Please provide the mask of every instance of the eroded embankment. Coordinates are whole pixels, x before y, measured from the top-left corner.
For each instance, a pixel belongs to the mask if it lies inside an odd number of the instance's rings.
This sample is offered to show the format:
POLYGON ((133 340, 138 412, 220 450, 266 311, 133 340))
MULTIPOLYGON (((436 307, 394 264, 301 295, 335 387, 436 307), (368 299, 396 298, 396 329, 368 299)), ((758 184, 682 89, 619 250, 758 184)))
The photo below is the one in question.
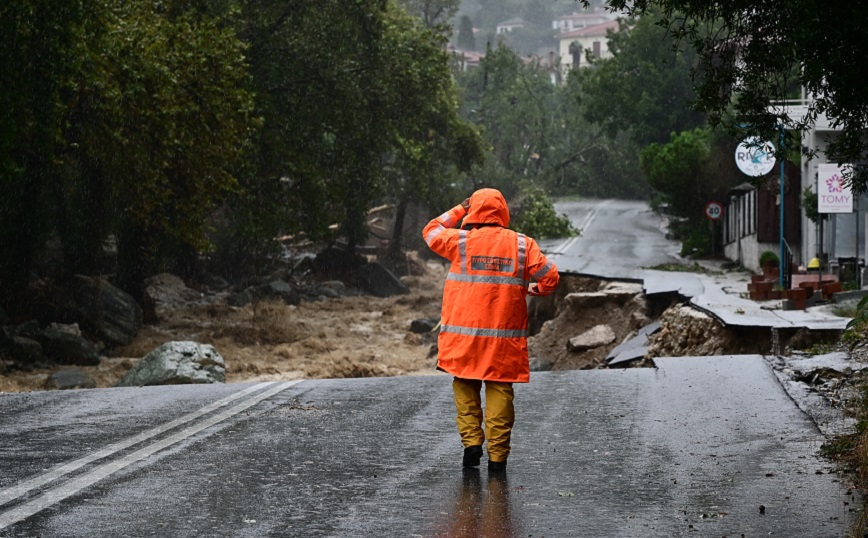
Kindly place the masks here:
POLYGON ((821 342, 834 342, 839 336, 838 331, 811 331, 804 329, 778 330, 776 336, 769 328, 727 327, 715 318, 690 306, 688 300, 675 294, 645 295, 639 283, 608 280, 564 273, 558 293, 550 297, 532 299, 530 306, 532 336, 529 341, 529 353, 536 368, 558 370, 599 368, 607 366, 607 357, 616 346, 636 336, 643 328, 656 321, 660 323, 660 329, 650 335, 646 344, 647 352, 643 359, 632 362, 629 366, 652 366, 651 358, 665 356, 700 356, 742 354, 788 354, 790 350, 807 348, 821 342))

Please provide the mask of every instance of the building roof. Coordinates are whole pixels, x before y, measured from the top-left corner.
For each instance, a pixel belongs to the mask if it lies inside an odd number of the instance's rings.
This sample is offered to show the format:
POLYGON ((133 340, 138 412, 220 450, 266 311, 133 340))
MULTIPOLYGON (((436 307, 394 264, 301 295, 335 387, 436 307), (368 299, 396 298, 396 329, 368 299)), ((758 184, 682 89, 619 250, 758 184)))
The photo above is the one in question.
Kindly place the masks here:
POLYGON ((521 18, 517 17, 497 24, 498 27, 503 26, 508 26, 521 25, 528 24, 528 22, 521 18))
POLYGON ((571 20, 594 19, 608 19, 611 17, 604 13, 593 12, 579 13, 575 12, 568 15, 563 15, 554 20, 562 21, 571 20))
POLYGON ((603 23, 558 34, 557 37, 560 40, 571 38, 601 36, 605 36, 608 30, 612 29, 617 31, 619 24, 617 20, 611 20, 603 23))
POLYGON ((477 62, 485 57, 485 52, 480 52, 465 50, 449 47, 448 52, 454 55, 463 57, 469 61, 477 61, 477 62))

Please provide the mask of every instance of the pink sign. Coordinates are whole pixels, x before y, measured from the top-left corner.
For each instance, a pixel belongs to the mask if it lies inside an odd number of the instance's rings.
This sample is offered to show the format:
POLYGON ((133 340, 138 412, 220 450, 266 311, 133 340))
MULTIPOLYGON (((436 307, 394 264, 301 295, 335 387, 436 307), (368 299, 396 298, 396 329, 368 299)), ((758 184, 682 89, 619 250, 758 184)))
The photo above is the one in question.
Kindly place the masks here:
POLYGON ((818 211, 821 213, 852 213, 853 209, 853 196, 849 185, 845 184, 843 176, 842 168, 847 165, 831 164, 818 164, 818 211))

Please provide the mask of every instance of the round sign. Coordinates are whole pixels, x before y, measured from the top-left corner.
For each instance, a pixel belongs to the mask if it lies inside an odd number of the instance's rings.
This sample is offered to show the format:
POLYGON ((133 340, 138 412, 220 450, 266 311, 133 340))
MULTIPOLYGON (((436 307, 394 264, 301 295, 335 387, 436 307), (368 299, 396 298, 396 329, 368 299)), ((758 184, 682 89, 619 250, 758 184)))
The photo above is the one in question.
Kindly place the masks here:
POLYGON ((724 210, 722 205, 717 202, 709 202, 705 207, 704 213, 707 218, 711 220, 717 220, 722 218, 724 210))
POLYGON ((760 140, 756 137, 748 137, 737 146, 735 153, 735 161, 738 168, 747 175, 753 177, 759 177, 769 173, 774 167, 775 162, 774 153, 774 146, 769 142, 760 140))

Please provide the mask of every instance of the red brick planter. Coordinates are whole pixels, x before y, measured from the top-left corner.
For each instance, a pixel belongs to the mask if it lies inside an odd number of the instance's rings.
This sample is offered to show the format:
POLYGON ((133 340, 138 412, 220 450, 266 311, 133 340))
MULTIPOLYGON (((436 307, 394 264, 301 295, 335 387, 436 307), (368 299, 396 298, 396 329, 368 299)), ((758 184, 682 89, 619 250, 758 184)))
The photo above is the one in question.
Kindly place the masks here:
POLYGON ((786 290, 787 297, 791 302, 794 309, 799 310, 804 310, 806 306, 808 294, 808 289, 804 288, 796 288, 792 289, 786 290))
POLYGON ((838 282, 831 282, 833 283, 823 284, 820 288, 823 294, 823 298, 826 300, 829 300, 833 294, 843 291, 842 283, 838 282))

